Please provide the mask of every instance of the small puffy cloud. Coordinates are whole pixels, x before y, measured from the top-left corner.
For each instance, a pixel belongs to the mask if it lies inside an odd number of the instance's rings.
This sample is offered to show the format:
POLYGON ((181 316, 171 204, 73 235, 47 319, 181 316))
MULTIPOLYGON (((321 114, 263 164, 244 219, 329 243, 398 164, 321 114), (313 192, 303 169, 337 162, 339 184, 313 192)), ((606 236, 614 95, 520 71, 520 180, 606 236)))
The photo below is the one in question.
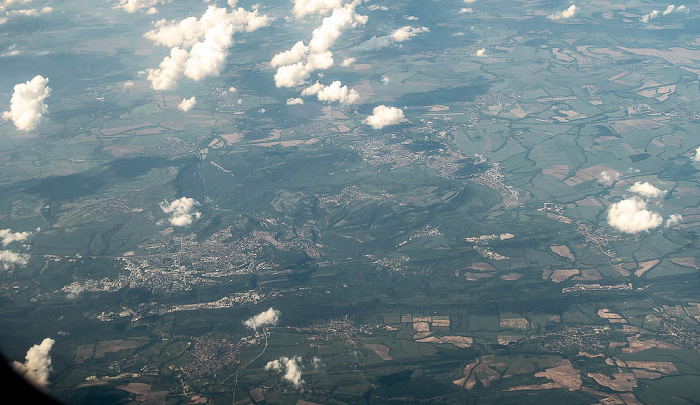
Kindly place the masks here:
POLYGON ((611 172, 603 171, 600 173, 600 177, 599 182, 604 185, 610 185, 615 182, 620 175, 618 172, 615 171, 611 172))
POLYGON ((471 8, 461 8, 459 12, 461 14, 471 14, 473 13, 473 9, 471 8))
POLYGON ((467 4, 471 4, 475 2, 475 0, 463 0, 463 3, 467 4))
POLYGON ((364 121, 364 123, 376 129, 381 129, 387 126, 394 125, 404 120, 404 114, 401 109, 394 107, 388 107, 384 105, 379 105, 373 109, 373 114, 367 117, 364 121))
POLYGON ((31 383, 40 388, 46 388, 49 383, 48 379, 49 375, 52 371, 50 351, 56 341, 50 338, 45 338, 41 344, 32 346, 28 351, 25 357, 25 362, 21 363, 16 361, 11 364, 16 372, 21 375, 31 383))
POLYGON ((123 85, 123 88, 126 89, 130 88, 134 86, 134 82, 130 80, 126 81, 125 81, 123 85))
POLYGON ((318 14, 322 15, 327 14, 333 10, 340 7, 342 3, 342 0, 294 0, 293 14, 298 18, 302 18, 307 15, 314 14, 318 14))
POLYGON ((115 10, 120 8, 129 13, 135 13, 145 8, 147 14, 153 14, 157 12, 155 6, 168 3, 170 0, 121 0, 114 6, 115 10))
POLYGON ((666 221, 665 225, 666 227, 670 227, 677 224, 681 222, 683 218, 680 214, 671 214, 667 220, 666 221))
POLYGON ((27 131, 31 131, 37 128, 43 117, 48 111, 48 107, 44 101, 51 94, 51 89, 48 85, 49 79, 37 74, 32 80, 14 86, 14 92, 11 98, 10 105, 10 111, 3 112, 3 118, 12 120, 18 130, 27 131))
POLYGON ((302 96, 315 95, 321 101, 334 102, 338 102, 342 104, 351 104, 355 102, 359 99, 359 94, 354 89, 350 89, 346 86, 342 85, 340 81, 334 81, 331 85, 327 86, 319 83, 318 82, 302 91, 302 96))
POLYGON ((0 229, 0 240, 2 240, 3 246, 13 242, 19 242, 24 241, 34 234, 31 232, 13 232, 9 229, 0 229))
POLYGON ((608 223, 620 231, 633 234, 654 229, 660 226, 663 222, 662 216, 657 213, 647 210, 647 203, 638 197, 632 197, 613 204, 610 207, 608 213, 608 223))
POLYGON ((673 4, 669 4, 663 12, 655 9, 649 13, 644 15, 640 18, 640 22, 647 23, 651 20, 656 18, 660 16, 666 16, 672 13, 681 12, 688 12, 686 5, 681 5, 677 7, 673 4))
POLYGON ((700 147, 698 147, 695 152, 694 161, 700 161, 700 147))
POLYGON ((265 365, 264 370, 269 371, 281 372, 283 374, 282 379, 292 384, 296 387, 299 387, 303 384, 301 368, 300 370, 301 357, 297 356, 290 358, 283 356, 276 360, 270 361, 265 365))
POLYGON ((311 73, 317 70, 325 70, 334 65, 333 55, 330 49, 345 30, 367 22, 367 17, 356 13, 355 8, 360 2, 356 0, 342 7, 334 8, 330 16, 324 18, 321 25, 313 30, 311 39, 307 45, 302 41, 297 42, 291 49, 277 54, 271 59, 270 66, 278 68, 274 77, 276 87, 293 87, 305 83, 309 78, 311 73))
POLYGON ((249 328, 256 330, 264 326, 275 326, 279 320, 281 312, 271 307, 268 310, 261 313, 252 317, 244 322, 244 325, 249 328))
POLYGON ((486 51, 485 48, 480 48, 482 49, 477 50, 476 55, 478 57, 480 57, 484 55, 486 51))
POLYGON ((287 105, 302 105, 304 104, 304 100, 301 98, 288 98, 286 102, 287 105))
POLYGON ((169 203, 167 201, 163 201, 160 206, 164 213, 171 214, 169 220, 170 224, 174 226, 186 226, 191 224, 194 219, 198 219, 202 216, 200 212, 195 211, 196 206, 200 205, 197 201, 192 198, 182 197, 169 203))
POLYGON ((348 67, 352 65, 356 62, 356 58, 347 58, 342 61, 341 66, 346 67, 348 67))
POLYGON ((649 13, 642 16, 640 20, 641 22, 646 23, 647 23, 651 20, 658 17, 660 14, 660 12, 658 10, 654 9, 653 11, 649 13))
POLYGON ((381 81, 383 85, 388 85, 391 81, 391 80, 388 76, 384 75, 381 80, 381 81))
POLYGON ((195 106, 196 102, 196 98, 197 97, 193 96, 191 98, 187 99, 188 98, 183 98, 181 102, 178 106, 179 109, 185 112, 189 111, 191 109, 195 106))
POLYGON ((571 5, 570 7, 563 11, 554 13, 548 16, 547 18, 551 20, 558 20, 567 19, 573 17, 576 13, 578 9, 576 5, 571 5))
MULTIPOLYGON (((27 9, 9 10, 5 13, 7 17, 14 17, 18 16, 31 17, 35 17, 44 14, 51 13, 54 9, 51 7, 44 7, 40 9, 27 9)), ((0 10, 2 9, 0 6, 0 10)))
POLYGON ((26 265, 29 259, 29 255, 25 254, 18 253, 7 250, 0 250, 0 263, 2 263, 3 269, 8 270, 13 265, 26 265))
POLYGON ((419 34, 429 32, 429 28, 425 27, 420 27, 404 26, 394 31, 392 34, 378 37, 373 37, 356 47, 357 50, 364 51, 372 51, 388 47, 408 40, 419 34))
POLYGON ((657 198, 662 197, 667 193, 659 189, 647 182, 637 182, 632 186, 631 186, 629 190, 642 196, 646 198, 657 198))
POLYGON ((396 30, 391 36, 396 42, 403 42, 421 33, 429 32, 429 29, 426 27, 417 27, 405 26, 396 30))
POLYGON ((167 90, 175 87, 179 78, 183 75, 195 81, 201 80, 207 77, 218 76, 225 66, 229 53, 229 49, 233 44, 233 33, 244 31, 251 32, 261 27, 268 25, 271 19, 265 15, 259 15, 258 10, 248 11, 242 8, 229 12, 224 8, 210 6, 200 18, 190 17, 178 22, 174 21, 161 20, 155 23, 155 28, 144 35, 159 45, 171 47, 170 55, 164 58, 158 69, 148 69, 148 78, 155 90, 167 90))

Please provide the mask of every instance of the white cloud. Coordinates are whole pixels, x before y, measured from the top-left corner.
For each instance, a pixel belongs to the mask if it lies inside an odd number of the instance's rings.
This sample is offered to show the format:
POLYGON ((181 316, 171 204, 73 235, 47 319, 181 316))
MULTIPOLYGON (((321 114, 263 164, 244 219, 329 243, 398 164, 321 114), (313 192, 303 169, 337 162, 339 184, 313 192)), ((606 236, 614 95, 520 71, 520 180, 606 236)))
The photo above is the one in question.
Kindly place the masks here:
POLYGON ((304 104, 304 100, 301 98, 288 98, 286 102, 287 105, 302 105, 304 104))
POLYGON ((326 86, 317 82, 314 85, 310 86, 302 91, 302 96, 315 95, 321 101, 333 102, 336 101, 342 104, 351 104, 355 102, 359 99, 359 94, 354 89, 350 89, 346 86, 343 86, 340 81, 333 81, 330 86, 326 86))
POLYGON ((16 361, 12 363, 13 368, 20 374, 37 387, 44 388, 48 386, 48 379, 49 375, 52 371, 50 351, 55 342, 52 338, 45 338, 41 344, 32 346, 28 351, 25 357, 25 362, 21 363, 16 361))
POLYGON ((653 11, 647 14, 642 16, 640 20, 641 21, 644 23, 648 23, 651 20, 658 17, 660 13, 659 12, 658 10, 654 9, 653 11))
POLYGON ((161 45, 171 47, 171 53, 161 63, 158 69, 148 69, 148 76, 154 90, 165 90, 173 88, 182 75, 196 81, 212 76, 218 76, 225 66, 229 53, 229 49, 233 44, 233 33, 244 31, 251 32, 261 27, 268 25, 271 19, 265 15, 259 15, 258 10, 248 11, 242 8, 229 12, 224 8, 209 6, 206 12, 198 19, 194 17, 189 17, 179 22, 162 20, 155 23, 155 29, 148 32, 144 36, 161 45))
POLYGON ((391 46, 408 40, 421 33, 425 33, 429 32, 429 28, 425 27, 420 27, 404 26, 394 31, 392 34, 378 37, 373 37, 356 47, 357 50, 364 51, 369 51, 376 50, 391 46))
POLYGON ((554 13, 547 17, 548 19, 555 20, 567 19, 573 17, 576 13, 578 9, 576 5, 571 5, 570 7, 563 11, 554 13))
POLYGON ((292 87, 300 85, 307 81, 311 73, 317 70, 324 70, 330 68, 334 64, 332 52, 328 49, 333 46, 344 30, 367 22, 367 17, 356 13, 355 8, 360 2, 356 0, 344 6, 333 9, 331 15, 324 18, 321 25, 312 31, 312 37, 308 45, 301 41, 297 42, 291 49, 277 54, 271 59, 270 66, 278 68, 274 78, 277 87, 292 87))
POLYGON ((171 49, 171 53, 161 62, 158 69, 148 69, 148 79, 151 83, 154 90, 167 90, 175 87, 177 81, 184 71, 188 56, 188 52, 186 50, 176 47, 171 49))
POLYGON ((463 0, 463 3, 467 4, 471 4, 475 2, 475 0, 463 0))
POLYGON ((48 107, 44 101, 50 94, 51 89, 48 85, 49 79, 37 74, 32 80, 14 86, 14 92, 11 98, 10 105, 10 111, 3 112, 3 118, 7 119, 11 119, 18 130, 27 131, 32 131, 38 126, 42 119, 43 115, 48 112, 48 107))
POLYGON ((252 317, 244 322, 245 326, 251 329, 257 330, 259 328, 265 326, 275 326, 279 320, 281 312, 271 307, 268 310, 261 313, 252 317))
POLYGON ((681 222, 683 218, 682 217, 680 214, 671 214, 667 220, 666 221, 666 227, 670 227, 677 224, 681 222))
POLYGON ((307 15, 312 14, 317 14, 324 15, 341 6, 342 0, 294 0, 293 14, 298 18, 302 18, 307 15))
POLYGON ((347 58, 342 61, 341 66, 346 67, 348 67, 352 65, 356 62, 356 58, 347 58))
POLYGON ((121 0, 113 7, 116 9, 120 8, 124 10, 128 13, 134 13, 138 11, 143 9, 147 9, 147 14, 153 14, 158 11, 153 7, 155 6, 168 3, 171 0, 121 0))
POLYGON ((381 80, 381 81, 383 85, 388 85, 391 81, 391 80, 388 76, 384 75, 381 80))
POLYGON ((191 98, 187 99, 188 98, 183 98, 181 102, 178 106, 179 109, 185 112, 189 111, 191 109, 195 106, 196 102, 196 98, 197 97, 193 96, 191 98))
POLYGON ((663 222, 662 216, 657 213, 647 210, 647 203, 638 197, 632 197, 613 204, 610 207, 608 213, 608 223, 620 231, 633 234, 659 227, 663 222))
POLYGON ((614 171, 611 173, 606 172, 608 171, 602 171, 600 174, 600 180, 599 182, 604 185, 610 185, 615 182, 620 175, 618 172, 614 171))
POLYGON ((24 241, 34 234, 31 232, 13 232, 9 229, 0 229, 0 238, 2 241, 2 245, 6 245, 13 242, 20 241, 18 242, 24 241))
POLYGON ((134 86, 134 82, 129 80, 130 81, 125 81, 123 85, 123 88, 126 89, 130 88, 134 86))
POLYGON ((270 361, 265 365, 264 370, 269 371, 284 372, 282 378, 292 384, 296 387, 300 387, 303 383, 301 370, 298 363, 301 363, 301 357, 297 356, 290 358, 283 356, 276 360, 270 361))
POLYGON ((404 120, 404 114, 402 110, 395 107, 388 107, 384 105, 379 105, 373 109, 373 114, 365 119, 364 123, 376 129, 381 129, 387 126, 394 125, 404 120))
POLYGON ((648 198, 656 198, 663 197, 666 193, 666 191, 662 191, 651 184, 647 182, 637 182, 632 186, 631 186, 629 190, 642 196, 648 198))
POLYGON ((681 5, 677 7, 673 4, 669 4, 663 12, 658 12, 660 11, 655 9, 651 12, 642 16, 640 21, 647 24, 651 20, 663 15, 666 16, 672 13, 679 12, 688 12, 686 5, 681 5))
POLYGON ((193 221, 193 219, 198 219, 201 217, 201 213, 194 210, 196 206, 200 205, 197 201, 192 198, 182 197, 169 203, 167 201, 163 201, 160 206, 164 213, 171 214, 169 221, 172 226, 185 226, 190 225, 193 221))
POLYGON ((0 263, 3 263, 3 269, 7 270, 13 265, 26 265, 29 259, 29 255, 25 254, 16 253, 8 250, 0 250, 0 263))
POLYGON ((459 12, 461 14, 471 14, 473 13, 473 9, 471 8, 461 8, 459 12))
POLYGON ((700 161, 700 147, 698 147, 695 152, 694 162, 695 161, 700 161))
POLYGON ((279 53, 275 55, 272 59, 270 63, 271 67, 276 67, 294 64, 303 61, 307 56, 309 51, 309 47, 305 45, 303 41, 298 41, 290 50, 279 53))
POLYGON ((396 30, 391 36, 396 42, 403 42, 421 33, 429 32, 429 29, 426 27, 417 27, 405 26, 396 30))
POLYGON ((484 49, 486 48, 482 48, 478 50, 477 49, 476 56, 479 57, 480 57, 484 55, 486 50, 484 49))
POLYGON ((34 17, 43 14, 51 13, 54 9, 51 7, 44 7, 40 9, 26 9, 10 10, 5 13, 7 17, 23 16, 28 17, 34 17))

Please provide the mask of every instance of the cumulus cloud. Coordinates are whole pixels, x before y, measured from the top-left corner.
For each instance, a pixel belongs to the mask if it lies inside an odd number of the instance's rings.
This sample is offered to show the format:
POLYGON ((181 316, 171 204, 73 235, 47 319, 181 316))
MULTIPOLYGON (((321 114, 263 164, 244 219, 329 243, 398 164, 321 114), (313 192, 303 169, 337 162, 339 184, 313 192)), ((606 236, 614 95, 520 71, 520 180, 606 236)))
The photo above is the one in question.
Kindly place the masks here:
POLYGON ((571 5, 570 7, 563 11, 554 13, 548 16, 547 18, 551 20, 558 20, 567 19, 573 17, 576 13, 578 9, 576 5, 571 5))
POLYGON ((694 161, 700 161, 700 147, 698 147, 695 152, 694 161))
POLYGON ((37 74, 32 80, 25 83, 20 83, 14 86, 14 92, 11 98, 10 105, 10 111, 3 112, 3 118, 12 120, 16 128, 23 131, 31 131, 37 128, 43 117, 48 111, 48 107, 44 101, 51 94, 51 89, 48 85, 49 79, 37 74))
POLYGON ((297 42, 290 50, 278 53, 271 59, 270 66, 278 68, 274 76, 276 87, 293 87, 305 83, 309 78, 311 73, 317 70, 325 70, 334 65, 333 55, 330 49, 345 30, 366 23, 367 17, 356 13, 355 8, 361 1, 356 0, 341 7, 334 8, 330 16, 324 18, 320 26, 313 30, 311 39, 307 45, 302 41, 297 42))
POLYGON ((370 51, 385 48, 408 40, 420 34, 429 32, 429 28, 425 27, 420 27, 404 26, 394 31, 392 34, 378 37, 373 37, 356 47, 357 50, 364 51, 370 51))
POLYGON ((20 241, 18 242, 24 241, 34 234, 31 232, 13 232, 9 229, 0 229, 0 240, 2 240, 3 246, 13 242, 20 241))
POLYGON ((314 85, 310 86, 302 91, 302 96, 315 95, 321 101, 334 102, 338 102, 342 104, 351 104, 355 102, 359 99, 359 93, 353 89, 350 89, 339 81, 333 81, 330 86, 326 86, 317 82, 314 85))
POLYGON ((25 377, 31 383, 38 387, 43 388, 47 387, 49 383, 48 379, 49 375, 52 371, 50 351, 55 342, 52 338, 45 338, 41 344, 32 346, 28 351, 25 357, 25 362, 21 363, 16 361, 11 364, 16 372, 25 377))
POLYGON ((387 126, 394 125, 404 120, 404 114, 401 109, 394 107, 388 107, 384 105, 379 105, 373 109, 373 114, 367 117, 364 121, 364 123, 376 129, 381 129, 387 126))
POLYGON ((258 10, 248 11, 242 8, 229 12, 224 8, 209 6, 206 12, 198 19, 194 17, 189 17, 178 22, 174 21, 161 20, 155 23, 155 29, 146 33, 145 37, 160 45, 171 47, 170 55, 164 58, 158 69, 148 69, 148 78, 155 90, 167 90, 174 87, 181 76, 185 76, 195 81, 201 80, 207 77, 218 76, 225 66, 229 53, 229 49, 233 44, 233 34, 242 31, 252 32, 261 27, 268 25, 271 19, 265 15, 259 15, 258 10))
POLYGON ((17 253, 7 250, 0 250, 0 262, 3 265, 3 269, 7 270, 13 265, 25 265, 28 263, 29 255, 25 254, 17 253))
POLYGON ((640 20, 641 21, 644 23, 648 23, 651 20, 657 18, 660 14, 660 12, 658 10, 654 9, 653 11, 649 13, 642 16, 640 20))
POLYGON ((48 6, 40 9, 24 9, 12 10, 6 11, 6 16, 9 17, 21 16, 30 17, 34 17, 43 14, 51 13, 53 10, 53 8, 48 6))
POLYGON ((276 360, 270 361, 265 365, 264 370, 269 371, 273 371, 283 373, 282 379, 287 381, 297 387, 299 387, 303 384, 301 368, 300 370, 301 357, 297 356, 290 358, 283 356, 276 360))
POLYGON ((304 100, 301 98, 288 98, 286 102, 287 105, 302 105, 304 104, 304 100))
POLYGON ((167 201, 163 201, 160 206, 164 213, 171 214, 169 220, 170 224, 174 226, 186 226, 191 224, 194 219, 198 219, 202 216, 200 212, 195 211, 196 206, 200 205, 197 201, 192 198, 182 197, 169 203, 167 201))
POLYGON ((637 182, 632 186, 631 186, 629 190, 642 196, 646 198, 656 198, 663 197, 666 193, 666 191, 662 191, 651 184, 647 182, 637 182))
POLYGON ((294 0, 293 14, 298 18, 302 18, 307 15, 312 14, 317 14, 324 15, 341 6, 342 0, 294 0))
POLYGON ((614 171, 610 173, 606 171, 601 171, 600 176, 599 182, 604 185, 610 185, 615 182, 620 175, 620 174, 614 171))
POLYGON ((469 14, 473 13, 473 9, 471 8, 461 8, 459 12, 461 14, 469 14))
POLYGON ((347 58, 342 61, 341 66, 346 67, 348 67, 352 65, 356 62, 356 58, 347 58))
POLYGON ((249 328, 256 330, 264 326, 275 326, 279 320, 281 312, 271 307, 268 310, 261 313, 252 317, 244 322, 244 325, 249 328))
POLYGON ((429 32, 429 29, 426 27, 417 27, 405 26, 396 30, 391 36, 396 42, 403 42, 409 39, 414 37, 419 34, 429 32))
POLYGON ((666 221, 666 227, 670 227, 679 223, 682 221, 682 216, 679 214, 671 214, 667 220, 666 221))
POLYGON ((613 204, 610 207, 608 213, 608 223, 620 231, 633 234, 657 228, 663 223, 663 219, 661 215, 647 209, 647 203, 638 197, 632 197, 613 204))
POLYGON ((196 98, 197 97, 193 96, 191 98, 187 99, 188 98, 183 98, 181 102, 178 106, 179 109, 185 112, 189 111, 191 109, 195 106, 196 102, 196 98))
POLYGON ((122 9, 128 13, 135 13, 143 9, 147 9, 146 12, 148 14, 155 14, 157 10, 155 6, 168 3, 171 0, 121 0, 113 7, 116 9, 122 9))
POLYGON ((681 5, 677 7, 673 4, 669 4, 663 12, 655 9, 649 13, 642 16, 640 21, 644 23, 648 23, 649 21, 658 17, 662 15, 665 16, 675 12, 687 12, 688 10, 685 5, 681 5))
POLYGON ((478 50, 477 49, 476 56, 479 57, 480 57, 484 55, 486 50, 484 49, 486 48, 482 48, 478 50))

